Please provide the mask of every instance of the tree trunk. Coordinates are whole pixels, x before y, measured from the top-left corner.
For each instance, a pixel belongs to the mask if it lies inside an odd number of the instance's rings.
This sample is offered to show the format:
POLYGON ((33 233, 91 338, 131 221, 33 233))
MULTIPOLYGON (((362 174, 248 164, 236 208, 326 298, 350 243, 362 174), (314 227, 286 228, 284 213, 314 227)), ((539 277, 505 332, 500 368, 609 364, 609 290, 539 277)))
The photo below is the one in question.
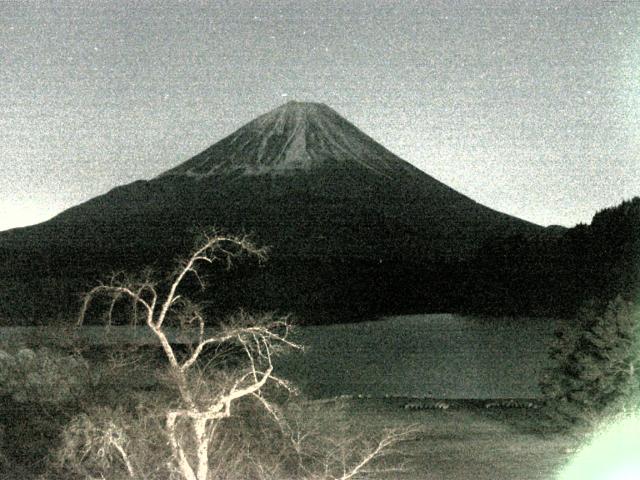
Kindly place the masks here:
POLYGON ((209 467, 208 460, 208 437, 206 434, 207 419, 198 418, 193 420, 193 426, 197 444, 197 462, 198 462, 196 475, 198 480, 207 480, 209 467))

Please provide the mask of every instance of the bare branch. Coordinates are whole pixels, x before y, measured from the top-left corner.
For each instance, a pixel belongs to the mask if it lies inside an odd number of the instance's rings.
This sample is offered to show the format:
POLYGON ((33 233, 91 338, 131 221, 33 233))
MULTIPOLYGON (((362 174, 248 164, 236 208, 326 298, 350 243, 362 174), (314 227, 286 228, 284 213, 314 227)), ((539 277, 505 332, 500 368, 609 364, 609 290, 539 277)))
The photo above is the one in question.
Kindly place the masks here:
MULTIPOLYGON (((90 304, 97 295, 102 294, 106 294, 113 297, 117 297, 123 295, 130 297, 133 301, 142 305, 147 310, 148 314, 152 313, 151 306, 143 299, 129 288, 121 286, 105 285, 101 285, 96 287, 95 287, 86 294, 79 314, 79 318, 77 324, 80 325, 83 323, 87 311, 90 304)), ((110 310, 113 308, 111 305, 110 310)))
POLYGON ((266 250, 257 247, 246 237, 240 237, 220 235, 205 235, 206 241, 202 245, 195 249, 184 264, 179 268, 172 281, 166 298, 162 305, 161 310, 156 321, 157 326, 161 327, 166 317, 168 311, 173 302, 178 288, 187 274, 190 272, 196 275, 201 285, 203 285, 197 273, 197 263, 201 262, 212 263, 221 259, 215 255, 220 252, 223 254, 222 260, 226 261, 228 268, 231 264, 231 259, 244 252, 256 256, 260 261, 266 257, 266 250), (229 244, 237 248, 237 253, 224 248, 224 244, 229 244))
POLYGON ((191 355, 184 361, 180 367, 182 371, 186 371, 195 363, 205 347, 211 344, 222 344, 227 342, 236 341, 247 348, 243 337, 247 335, 251 335, 261 340, 255 342, 258 353, 262 349, 261 345, 268 341, 267 352, 271 355, 273 349, 273 345, 279 343, 287 346, 293 349, 301 349, 302 347, 286 338, 291 327, 288 323, 282 321, 273 323, 276 327, 285 328, 285 334, 281 335, 273 332, 270 328, 264 326, 244 327, 233 328, 222 326, 223 335, 200 340, 191 355))
POLYGON ((115 425, 111 424, 108 432, 109 440, 110 445, 113 446, 120 455, 123 462, 127 470, 129 477, 136 479, 136 474, 128 455, 122 444, 122 443, 115 431, 117 428, 115 425))
MULTIPOLYGON (((241 255, 248 254, 262 261, 266 258, 266 249, 256 247, 246 236, 240 237, 214 234, 206 235, 204 242, 194 249, 186 260, 181 262, 162 288, 151 281, 149 271, 139 281, 131 281, 118 274, 114 275, 109 285, 99 285, 88 292, 84 299, 78 322, 82 324, 92 301, 101 294, 110 297, 106 314, 108 325, 112 322, 115 306, 123 297, 131 300, 134 308, 134 322, 137 322, 137 308, 145 311, 145 323, 157 338, 169 363, 171 376, 176 380, 180 398, 180 407, 166 412, 165 427, 171 449, 172 465, 185 480, 206 480, 210 475, 208 447, 218 421, 230 416, 235 400, 249 396, 255 397, 283 428, 278 410, 262 396, 261 390, 270 381, 290 391, 292 387, 284 380, 273 375, 273 357, 283 347, 298 349, 302 348, 288 338, 291 328, 287 318, 279 319, 272 314, 253 317, 242 311, 220 326, 217 335, 205 336, 206 319, 202 309, 178 292, 185 278, 191 274, 203 289, 205 282, 198 269, 201 264, 221 264, 227 268, 241 255), (239 345, 246 355, 247 370, 240 374, 212 399, 200 376, 193 376, 187 371, 195 365, 206 347, 213 346, 218 353, 224 346, 239 345), (179 319, 182 330, 197 328, 197 342, 190 352, 179 359, 163 327, 170 319, 179 319), (180 434, 185 430, 177 428, 188 425, 190 433, 180 434)), ((133 471, 125 450, 116 448, 125 462, 131 477, 133 471)))
POLYGON ((361 459, 361 461, 350 470, 339 477, 335 477, 335 480, 349 480, 358 474, 367 465, 373 460, 387 452, 389 448, 408 438, 411 434, 415 432, 415 427, 407 429, 399 430, 390 430, 383 436, 375 447, 361 459))

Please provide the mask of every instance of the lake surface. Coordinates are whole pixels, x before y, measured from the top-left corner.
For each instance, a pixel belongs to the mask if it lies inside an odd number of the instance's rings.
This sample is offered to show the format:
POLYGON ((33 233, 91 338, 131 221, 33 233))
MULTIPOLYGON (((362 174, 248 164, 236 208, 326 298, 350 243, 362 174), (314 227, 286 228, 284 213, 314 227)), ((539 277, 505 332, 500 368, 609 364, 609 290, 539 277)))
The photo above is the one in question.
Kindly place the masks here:
MULTIPOLYGON (((473 399, 498 398, 534 398, 540 396, 538 381, 546 367, 550 365, 546 348, 553 335, 554 321, 550 319, 530 318, 505 319, 499 318, 483 319, 446 314, 429 314, 387 317, 376 321, 341 325, 300 327, 293 331, 294 340, 305 346, 304 352, 293 352, 277 359, 276 370, 279 375, 295 382, 303 392, 313 397, 329 397, 341 395, 369 395, 375 397, 392 396, 473 399)), ((0 327, 0 343, 63 344, 75 337, 88 344, 155 343, 155 338, 146 328, 125 326, 113 327, 87 326, 80 329, 64 331, 53 327, 0 327)), ((170 338, 180 342, 179 332, 171 332, 170 338)))
POLYGON ((295 333, 295 339, 308 348, 302 353, 295 353, 279 360, 276 368, 282 375, 299 383, 303 391, 313 396, 355 395, 423 397, 470 399, 501 398, 534 398, 540 396, 538 382, 545 368, 551 365, 546 348, 553 335, 554 321, 550 319, 482 319, 445 314, 388 317, 380 321, 351 324, 300 328, 295 333))

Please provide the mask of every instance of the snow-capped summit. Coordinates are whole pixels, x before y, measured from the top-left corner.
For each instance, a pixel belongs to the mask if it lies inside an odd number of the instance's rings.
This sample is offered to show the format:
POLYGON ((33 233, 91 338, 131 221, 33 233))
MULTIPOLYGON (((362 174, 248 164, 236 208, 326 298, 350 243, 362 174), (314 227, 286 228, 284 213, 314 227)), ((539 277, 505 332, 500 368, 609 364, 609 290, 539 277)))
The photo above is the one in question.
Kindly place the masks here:
POLYGON ((184 163, 164 173, 163 175, 207 176, 228 173, 240 173, 250 175, 278 175, 321 168, 335 168, 339 169, 358 168, 383 176, 392 176, 402 172, 415 171, 414 167, 394 155, 324 104, 291 101, 257 118, 230 135, 184 163))

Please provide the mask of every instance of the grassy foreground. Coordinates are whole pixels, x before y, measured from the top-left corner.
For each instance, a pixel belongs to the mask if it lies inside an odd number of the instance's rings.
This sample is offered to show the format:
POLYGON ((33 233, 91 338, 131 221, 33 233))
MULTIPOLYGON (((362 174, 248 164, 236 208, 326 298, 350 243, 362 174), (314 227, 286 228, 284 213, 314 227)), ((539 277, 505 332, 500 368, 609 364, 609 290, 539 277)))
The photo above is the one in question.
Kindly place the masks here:
MULTIPOLYGON (((542 434, 526 431, 535 425, 537 412, 521 409, 487 409, 469 404, 446 410, 428 410, 410 411, 402 408, 405 402, 400 399, 343 399, 348 430, 375 437, 385 428, 416 427, 415 433, 396 447, 392 453, 376 461, 362 478, 379 480, 554 480, 579 446, 579 440, 574 436, 559 434, 542 434)), ((21 479, 37 478, 43 480, 24 466, 14 465, 15 468, 3 471, 4 478, 21 479)), ((315 405, 320 408, 332 408, 331 402, 315 405)), ((330 430, 338 426, 327 423, 321 427, 330 430)))
POLYGON ((370 478, 408 480, 549 480, 554 479, 579 446, 578 438, 570 435, 533 433, 539 416, 537 410, 519 409, 486 409, 468 402, 459 407, 446 410, 426 410, 410 411, 402 408, 406 401, 399 399, 354 399, 346 401, 351 427, 355 430, 374 433, 386 427, 417 426, 417 433, 400 445, 396 452, 378 463, 379 473, 372 472, 370 478), (400 471, 385 471, 385 466, 394 466, 403 463, 405 467, 400 471))

